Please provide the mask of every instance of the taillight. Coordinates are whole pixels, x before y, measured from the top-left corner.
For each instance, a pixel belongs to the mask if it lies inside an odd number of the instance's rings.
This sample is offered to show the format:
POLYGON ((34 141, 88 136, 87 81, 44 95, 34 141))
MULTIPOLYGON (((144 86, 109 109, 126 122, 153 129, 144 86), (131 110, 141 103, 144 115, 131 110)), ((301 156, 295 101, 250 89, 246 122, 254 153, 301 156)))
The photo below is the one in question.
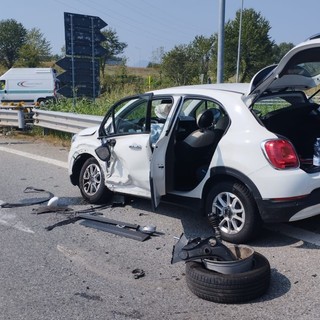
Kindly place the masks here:
POLYGON ((294 148, 292 144, 288 140, 282 139, 278 139, 274 140, 269 140, 264 143, 264 147, 265 153, 270 163, 277 169, 282 169, 295 168, 299 167, 299 162, 298 157, 294 148))

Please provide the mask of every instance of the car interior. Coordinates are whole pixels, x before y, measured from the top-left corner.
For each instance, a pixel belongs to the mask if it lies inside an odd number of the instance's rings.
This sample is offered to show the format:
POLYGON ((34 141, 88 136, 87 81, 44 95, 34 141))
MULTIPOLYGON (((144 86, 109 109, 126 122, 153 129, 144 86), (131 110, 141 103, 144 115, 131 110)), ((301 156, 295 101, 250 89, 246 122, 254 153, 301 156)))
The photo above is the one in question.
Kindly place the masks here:
POLYGON ((301 164, 301 168, 306 169, 312 165, 313 147, 316 138, 320 136, 320 116, 319 105, 310 101, 305 98, 301 99, 297 99, 297 96, 284 95, 278 100, 274 99, 274 104, 265 104, 263 112, 260 105, 254 106, 253 109, 258 116, 262 124, 270 131, 282 137, 289 139, 294 146, 298 154, 301 164), (279 103, 279 100, 282 100, 282 107, 279 103))
MULTIPOLYGON (((213 155, 220 140, 228 126, 229 122, 229 118, 225 115, 221 115, 221 116, 216 123, 213 109, 204 109, 198 116, 196 121, 197 125, 197 129, 191 132, 184 138, 176 141, 174 150, 175 154, 174 177, 175 175, 175 189, 180 190, 191 190, 197 186, 204 177, 209 167, 213 155)), ((181 134, 181 129, 176 131, 181 134)), ((180 121, 182 124, 184 121, 180 121)))

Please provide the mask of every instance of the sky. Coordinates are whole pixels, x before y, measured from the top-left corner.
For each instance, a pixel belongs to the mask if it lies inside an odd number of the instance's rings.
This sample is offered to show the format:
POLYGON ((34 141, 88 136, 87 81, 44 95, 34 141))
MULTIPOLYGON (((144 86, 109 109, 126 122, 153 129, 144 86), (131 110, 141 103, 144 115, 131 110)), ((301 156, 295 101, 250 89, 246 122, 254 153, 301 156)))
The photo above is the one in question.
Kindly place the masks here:
MULTIPOLYGON (((143 67, 152 60, 152 55, 162 46, 165 52, 169 51, 177 45, 188 44, 193 41, 195 37, 201 35, 207 37, 219 31, 219 10, 222 0, 85 0, 12 0, 5 2, 0 11, 0 20, 13 19, 20 23, 27 29, 37 28, 42 32, 45 38, 51 45, 53 54, 61 54, 61 49, 65 44, 64 21, 64 12, 95 16, 105 21, 109 27, 115 30, 120 40, 128 45, 123 54, 127 59, 127 66, 143 67)), ((252 8, 263 16, 269 23, 271 27, 269 34, 271 39, 277 44, 284 42, 300 43, 312 35, 320 32, 319 22, 320 10, 320 0, 225 0, 225 22, 235 19, 236 11, 241 9, 242 1, 244 9, 252 8)))

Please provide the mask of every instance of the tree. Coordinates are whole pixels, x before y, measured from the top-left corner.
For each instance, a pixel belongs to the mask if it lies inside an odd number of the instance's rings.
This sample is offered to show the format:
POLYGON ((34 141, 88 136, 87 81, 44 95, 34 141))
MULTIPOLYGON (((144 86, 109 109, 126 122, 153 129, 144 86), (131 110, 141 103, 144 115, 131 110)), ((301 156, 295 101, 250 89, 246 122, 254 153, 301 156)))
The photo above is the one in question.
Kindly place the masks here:
POLYGON ((183 85, 192 84, 195 80, 199 73, 199 62, 195 53, 193 46, 189 44, 190 45, 180 45, 176 46, 170 51, 164 54, 162 61, 162 69, 164 76, 168 77, 172 81, 174 85, 183 85))
POLYGON ((18 63, 23 66, 30 67, 38 67, 43 61, 47 61, 50 57, 51 53, 51 46, 39 29, 33 28, 27 32, 26 39, 26 44, 22 45, 19 51, 19 59, 18 63))
POLYGON ((40 58, 39 53, 35 47, 29 44, 25 44, 20 48, 19 53, 19 59, 16 64, 20 67, 28 67, 30 68, 35 67, 39 67, 41 63, 41 59, 40 58))
MULTIPOLYGON (((273 63, 273 48, 274 42, 270 40, 269 34, 268 34, 271 28, 268 21, 253 9, 244 9, 242 15, 241 53, 240 58, 240 82, 250 81, 254 74, 261 69, 266 66, 273 63)), ((237 59, 240 17, 241 12, 239 9, 236 14, 236 18, 227 22, 225 26, 224 78, 230 80, 235 76, 237 67, 237 59)), ((214 66, 216 66, 216 56, 214 62, 214 66)))
POLYGON ((0 23, 0 63, 4 65, 7 69, 11 68, 18 59, 19 55, 19 51, 21 47, 25 44, 26 39, 27 31, 22 24, 13 19, 6 20, 1 20, 0 23))
POLYGON ((194 52, 195 55, 199 65, 199 74, 200 74, 202 78, 202 82, 206 83, 208 82, 209 64, 211 60, 212 55, 214 51, 214 45, 216 42, 216 37, 214 36, 207 38, 203 36, 196 36, 191 45, 192 45, 194 52))
POLYGON ((294 47, 294 45, 293 43, 289 43, 283 42, 278 45, 274 44, 273 49, 273 61, 274 63, 278 63, 286 53, 294 47))
POLYGON ((106 53, 100 60, 100 64, 103 77, 106 63, 107 65, 107 61, 115 58, 116 60, 116 56, 122 53, 127 46, 128 45, 124 42, 120 42, 117 34, 115 30, 110 28, 105 28, 107 29, 102 30, 102 34, 106 37, 106 41, 103 41, 101 44, 102 47, 106 49, 106 53))

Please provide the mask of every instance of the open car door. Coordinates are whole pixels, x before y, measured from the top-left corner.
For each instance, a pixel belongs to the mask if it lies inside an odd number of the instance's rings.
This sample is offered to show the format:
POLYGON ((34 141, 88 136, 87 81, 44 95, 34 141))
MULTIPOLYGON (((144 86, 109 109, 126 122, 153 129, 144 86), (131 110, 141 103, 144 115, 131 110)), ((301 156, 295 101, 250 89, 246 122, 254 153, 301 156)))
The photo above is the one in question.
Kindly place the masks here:
POLYGON ((150 166, 150 185, 151 195, 152 209, 155 210, 159 204, 161 197, 167 193, 169 179, 173 176, 173 167, 172 163, 174 159, 172 157, 172 151, 174 146, 173 135, 174 128, 178 120, 179 109, 180 109, 182 99, 179 97, 174 97, 174 102, 159 139, 155 145, 152 156, 150 166))

